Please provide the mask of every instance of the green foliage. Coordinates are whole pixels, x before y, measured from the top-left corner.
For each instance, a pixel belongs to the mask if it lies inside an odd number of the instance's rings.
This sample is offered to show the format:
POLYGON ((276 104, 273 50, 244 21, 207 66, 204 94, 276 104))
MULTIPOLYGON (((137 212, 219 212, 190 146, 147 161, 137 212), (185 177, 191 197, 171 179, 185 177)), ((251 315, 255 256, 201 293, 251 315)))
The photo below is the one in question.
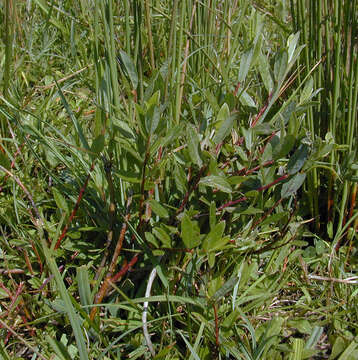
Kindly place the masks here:
MULTIPOLYGON (((54 359, 148 359, 155 353, 155 359, 282 359, 332 358, 347 359, 356 357, 356 292, 355 233, 356 212, 337 228, 327 224, 332 243, 320 232, 313 233, 309 223, 318 195, 318 169, 348 183, 356 182, 357 168, 354 150, 338 139, 338 130, 316 132, 309 122, 320 105, 322 84, 308 66, 301 74, 300 62, 309 54, 306 38, 294 10, 304 2, 277 1, 274 6, 268 1, 157 2, 148 0, 117 3, 111 0, 51 2, 37 1, 17 4, 13 10, 21 21, 14 24, 19 31, 13 49, 8 42, 0 51, 12 76, 1 78, 0 114, 2 121, 0 156, 1 175, 0 306, 2 312, 0 358, 30 358, 33 351, 54 359), (154 268, 158 275, 151 287, 145 288, 154 268), (336 247, 345 236, 351 246, 336 247), (334 153, 334 161, 326 161, 334 153)), ((1 8, 1 16, 7 16, 9 9, 1 8)))

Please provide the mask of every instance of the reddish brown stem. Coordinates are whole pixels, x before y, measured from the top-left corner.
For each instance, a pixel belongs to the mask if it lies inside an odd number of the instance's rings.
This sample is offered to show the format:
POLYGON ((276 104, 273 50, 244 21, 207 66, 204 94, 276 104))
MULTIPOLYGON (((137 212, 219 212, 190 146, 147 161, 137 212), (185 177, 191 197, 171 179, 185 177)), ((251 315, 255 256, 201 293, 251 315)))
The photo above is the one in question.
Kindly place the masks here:
POLYGON ((283 200, 283 198, 280 198, 266 213, 251 226, 251 230, 253 230, 255 228, 269 216, 273 211, 283 200))
POLYGON ((291 175, 288 174, 286 174, 278 178, 269 184, 261 187, 256 190, 260 192, 265 190, 286 179, 291 175))
POLYGON ((40 267, 40 274, 42 274, 43 270, 43 264, 39 253, 33 241, 31 240, 30 239, 30 243, 33 250, 35 254, 40 267))
POLYGON ((237 204, 241 202, 247 201, 249 199, 246 197, 241 197, 243 198, 238 198, 240 199, 230 201, 219 207, 217 210, 220 211, 227 207, 229 207, 237 204))
POLYGON ((353 216, 353 213, 356 205, 357 189, 358 186, 357 183, 355 183, 352 188, 351 198, 350 203, 350 208, 348 220, 353 216))
MULTIPOLYGON (((290 176, 289 174, 285 174, 269 184, 268 184, 257 189, 255 190, 260 192, 265 190, 286 179, 290 176)), ((220 211, 227 207, 232 206, 244 201, 248 200, 248 198, 247 197, 243 197, 236 200, 230 201, 219 207, 217 210, 220 211)))
POLYGON ((234 92, 234 96, 237 96, 237 94, 241 86, 241 82, 238 82, 235 88, 234 92))
POLYGON ((138 260, 139 255, 137 253, 131 260, 130 262, 122 266, 121 270, 115 275, 111 278, 111 282, 114 283, 121 279, 136 263, 138 260))
POLYGON ((9 307, 9 312, 11 312, 12 308, 14 305, 16 301, 20 295, 24 287, 24 282, 21 282, 18 287, 15 295, 12 299, 11 303, 9 307))
POLYGON ((185 195, 181 204, 176 213, 179 214, 182 212, 187 203, 189 199, 190 194, 197 188, 201 179, 201 178, 207 167, 205 164, 200 170, 198 175, 197 176, 193 181, 193 183, 189 188, 185 195))
POLYGON ((28 268, 31 275, 34 275, 33 269, 28 255, 28 253, 24 248, 23 252, 26 264, 28 268))
POLYGON ((274 160, 270 160, 266 162, 255 167, 251 169, 244 168, 240 170, 233 174, 234 175, 239 175, 243 176, 248 175, 254 172, 259 170, 260 168, 268 166, 273 164, 274 162, 274 160))
POLYGON ((253 128, 257 123, 262 116, 266 110, 268 106, 269 102, 270 102, 273 95, 273 92, 271 92, 268 97, 266 104, 262 107, 254 120, 250 125, 251 128, 253 128))
MULTIPOLYGON (((17 156, 21 153, 21 150, 25 143, 22 143, 15 153, 12 161, 10 166, 11 170, 15 165, 17 156)), ((5 174, 5 176, 3 180, 3 183, 5 183, 7 179, 8 179, 10 175, 9 174, 5 174)), ((0 186, 0 192, 4 191, 3 190, 3 187, 0 186)), ((27 135, 26 138, 28 139, 30 136, 31 135, 27 135)), ((1 146, 2 151, 5 153, 5 151, 4 151, 1 146)))
POLYGON ((66 235, 70 225, 78 210, 81 201, 88 184, 90 177, 95 165, 95 162, 93 162, 90 169, 89 173, 84 184, 80 190, 76 203, 70 216, 68 221, 63 230, 59 238, 58 239, 54 248, 55 250, 59 248, 61 244, 61 242, 66 235))
MULTIPOLYGON (((108 272, 102 285, 95 298, 94 304, 101 304, 108 291, 110 287, 110 281, 113 275, 117 262, 123 243, 126 231, 127 231, 128 223, 131 214, 127 214, 124 220, 122 227, 116 246, 109 268, 108 272)), ((97 312, 97 307, 95 307, 91 310, 90 319, 93 320, 97 312)))
POLYGON ((0 274, 8 275, 9 274, 23 274, 26 272, 22 269, 0 269, 0 274))
POLYGON ((217 352, 218 354, 220 344, 219 337, 219 323, 218 318, 217 309, 215 304, 211 305, 213 306, 215 321, 215 334, 216 342, 217 352))

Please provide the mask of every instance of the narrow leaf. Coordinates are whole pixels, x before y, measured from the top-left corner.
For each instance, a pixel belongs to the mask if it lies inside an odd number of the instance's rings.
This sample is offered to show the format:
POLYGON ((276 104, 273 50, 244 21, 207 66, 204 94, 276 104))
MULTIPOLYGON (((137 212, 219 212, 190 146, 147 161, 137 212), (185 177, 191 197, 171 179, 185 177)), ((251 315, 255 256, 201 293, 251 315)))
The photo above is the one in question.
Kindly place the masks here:
POLYGON ((54 197, 54 199, 58 208, 62 210, 67 214, 69 213, 69 209, 67 203, 65 199, 57 188, 53 187, 52 188, 52 193, 54 197))
POLYGON ((199 152, 199 138, 197 133, 195 127, 189 124, 187 127, 187 133, 188 149, 191 160, 200 167, 202 167, 203 162, 202 161, 199 152))
POLYGON ((239 70, 238 81, 239 82, 241 83, 245 81, 247 75, 251 65, 254 49, 252 47, 242 55, 241 58, 239 70))
POLYGON ((302 185, 305 180, 307 174, 303 173, 298 173, 286 183, 283 184, 281 192, 281 196, 282 198, 286 198, 294 194, 302 185))
POLYGON ((120 50, 119 51, 119 61, 122 68, 127 76, 130 80, 134 89, 136 89, 138 85, 138 75, 136 69, 132 60, 124 51, 120 50))
POLYGON ((269 94, 272 92, 274 84, 271 74, 270 66, 268 60, 266 56, 262 54, 261 53, 258 59, 258 68, 263 82, 266 89, 269 94))
MULTIPOLYGON (((78 286, 81 305, 85 307, 93 304, 93 300, 91 294, 90 284, 88 272, 88 268, 85 266, 79 266, 81 267, 77 267, 77 280, 78 286)), ((89 312, 89 308, 86 308, 86 311, 89 312)))
POLYGON ((57 82, 56 80, 55 80, 58 90, 61 100, 65 108, 65 109, 73 123, 75 128, 83 147, 87 150, 91 150, 88 143, 85 137, 81 126, 77 119, 73 113, 63 93, 61 88, 57 82))

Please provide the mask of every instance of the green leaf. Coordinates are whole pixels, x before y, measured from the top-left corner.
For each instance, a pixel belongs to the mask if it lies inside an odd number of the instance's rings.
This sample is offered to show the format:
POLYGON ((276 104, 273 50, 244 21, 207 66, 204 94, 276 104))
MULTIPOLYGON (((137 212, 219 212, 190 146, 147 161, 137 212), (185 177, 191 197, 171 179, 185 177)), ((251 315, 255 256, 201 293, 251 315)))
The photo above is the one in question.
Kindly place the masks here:
POLYGON ((97 136, 97 137, 93 142, 91 146, 91 152, 92 152, 98 155, 99 154, 101 153, 104 148, 105 144, 105 139, 104 135, 100 134, 102 135, 97 136))
POLYGON ((85 137, 81 126, 78 120, 74 114, 73 113, 64 95, 61 88, 57 82, 56 80, 55 80, 60 97, 63 104, 67 113, 72 121, 83 147, 87 150, 91 150, 88 143, 85 137))
POLYGON ((228 106, 225 102, 221 108, 218 115, 216 124, 215 124, 217 131, 213 140, 215 144, 217 144, 221 143, 224 139, 230 132, 233 126, 235 116, 230 116, 230 111, 228 106))
POLYGON ((226 104, 228 103, 224 103, 221 107, 217 116, 217 121, 216 119, 215 126, 218 131, 227 119, 230 115, 230 110, 228 105, 226 104))
MULTIPOLYGON (((216 275, 216 276, 209 281, 207 285, 207 293, 210 298, 222 287, 224 280, 221 276, 216 275)), ((209 299, 209 302, 211 302, 211 299, 209 299)))
POLYGON ((169 218, 169 214, 167 210, 158 202, 157 201, 152 199, 153 200, 149 200, 148 202, 152 209, 159 217, 164 218, 169 218))
POLYGON ((290 63, 294 55, 295 50, 299 39, 300 33, 300 32, 295 33, 297 34, 292 34, 288 37, 287 42, 288 64, 289 63, 290 63))
POLYGON ((304 88, 301 93, 300 100, 301 105, 309 100, 310 100, 313 90, 313 78, 311 75, 305 84, 304 88))
POLYGON ((199 356, 191 345, 186 338, 182 333, 182 332, 178 330, 177 332, 178 332, 184 341, 189 350, 191 354, 191 357, 195 360, 200 360, 200 358, 199 356))
POLYGON ((191 249, 199 245, 201 241, 200 236, 200 229, 197 222, 196 221, 192 221, 186 213, 185 213, 183 217, 182 216, 181 227, 181 236, 186 248, 191 249))
POLYGON ((52 193, 55 201, 58 208, 62 210, 67 214, 69 213, 69 209, 67 203, 65 199, 57 188, 53 187, 52 188, 52 193))
POLYGON ((308 335, 311 335, 312 333, 312 327, 310 323, 307 319, 299 319, 297 320, 290 320, 287 322, 287 326, 293 328, 297 329, 300 333, 308 335))
POLYGON ((282 50, 276 55, 274 67, 274 71, 275 81, 279 84, 279 88, 282 83, 285 77, 288 66, 288 62, 287 53, 285 50, 282 50))
POLYGON ((242 53, 239 70, 238 81, 239 82, 241 83, 245 81, 247 75, 251 65, 253 53, 254 51, 253 47, 250 48, 250 49, 243 54, 242 53))
POLYGON ((224 220, 216 225, 215 226, 205 238, 202 245, 202 249, 206 252, 208 252, 218 250, 223 248, 227 243, 229 239, 227 237, 223 238, 223 234, 225 229, 226 224, 224 220))
POLYGON ((295 137, 292 135, 288 135, 284 136, 281 136, 280 141, 273 149, 273 159, 276 160, 283 158, 291 151, 294 146, 295 142, 295 137))
POLYGON ((305 348, 306 349, 314 348, 316 346, 322 335, 323 334, 324 328, 320 326, 314 326, 313 331, 311 331, 310 336, 310 338, 306 341, 305 348))
POLYGON ((283 184, 281 192, 281 196, 282 198, 286 198, 294 194, 302 185, 305 180, 307 174, 303 173, 299 173, 296 175, 287 182, 283 184))
POLYGON ((293 353, 291 353, 290 360, 302 360, 303 358, 303 347, 304 343, 303 339, 297 339, 297 338, 293 340, 293 353))
POLYGON ((126 75, 130 80, 134 89, 136 89, 138 85, 138 75, 136 69, 132 60, 123 50, 119 50, 119 60, 120 64, 126 75))
POLYGON ((292 156, 289 161, 287 165, 287 170, 290 175, 294 174, 301 170, 308 157, 309 153, 309 146, 305 144, 301 144, 299 147, 292 156))
POLYGON ((278 222, 287 215, 288 215, 288 212, 284 211, 282 212, 280 212, 267 217, 265 220, 260 223, 261 228, 267 224, 276 224, 277 227, 278 222))
POLYGON ((218 189, 222 191, 227 193, 231 193, 232 189, 229 183, 224 177, 215 175, 209 175, 209 176, 202 178, 199 183, 203 185, 211 187, 215 189, 218 189))
POLYGON ((252 128, 247 129, 243 128, 241 129, 245 140, 245 144, 248 151, 251 152, 253 143, 253 132, 252 128))
POLYGON ((353 340, 341 355, 338 360, 345 360, 356 359, 357 357, 357 352, 355 352, 356 348, 357 348, 358 344, 355 340, 353 340), (354 352, 354 357, 353 355, 354 352))
POLYGON ((339 336, 338 335, 334 342, 331 353, 330 359, 336 359, 339 355, 343 353, 343 352, 348 346, 347 347, 347 342, 343 337, 339 336))
POLYGON ((201 168, 203 163, 199 153, 199 137, 196 130, 194 126, 190 124, 188 124, 187 129, 187 133, 188 149, 191 160, 201 168))
POLYGON ((216 114, 217 111, 218 113, 220 109, 216 98, 207 88, 204 92, 205 96, 213 110, 214 110, 216 114))
POLYGON ((216 255, 215 257, 215 252, 210 252, 208 255, 208 263, 210 268, 212 269, 214 267, 215 263, 216 255))
POLYGON ((234 120, 236 119, 236 116, 234 115, 230 116, 229 116, 222 125, 214 137, 213 141, 215 144, 219 144, 220 143, 229 135, 234 124, 234 120))
POLYGON ((210 301, 214 303, 222 299, 224 299, 225 295, 232 290, 235 286, 235 285, 239 283, 240 279, 238 276, 233 276, 227 281, 223 284, 223 286, 216 291, 211 298, 210 301))
POLYGON ((56 355, 60 360, 72 360, 70 355, 67 350, 65 345, 60 341, 58 341, 48 335, 46 335, 46 341, 52 348, 52 349, 56 355))
POLYGON ((270 66, 268 60, 266 56, 262 54, 261 53, 258 59, 258 68, 263 82, 266 89, 269 94, 272 92, 274 84, 271 74, 270 66))
POLYGON ((164 228, 160 227, 154 227, 152 231, 155 236, 160 240, 165 247, 169 248, 173 247, 171 245, 171 240, 170 236, 164 228))
POLYGON ((9 169, 10 169, 11 165, 11 163, 7 155, 5 155, 1 150, 0 153, 0 166, 1 164, 4 168, 9 169))
POLYGON ((255 102, 251 96, 245 91, 244 90, 241 94, 241 96, 239 98, 240 103, 244 106, 255 108, 257 108, 257 106, 255 102))
POLYGON ((159 91, 155 92, 146 104, 145 121, 145 123, 146 129, 149 134, 153 134, 157 128, 159 123, 160 117, 160 108, 158 107, 160 96, 160 91, 158 90, 159 91))
POLYGON ((47 245, 43 236, 40 236, 42 247, 45 255, 46 261, 49 267, 51 272, 54 276, 58 290, 63 300, 65 310, 69 318, 76 341, 79 353, 80 360, 88 360, 88 355, 86 343, 82 330, 82 322, 80 317, 77 312, 76 312, 72 302, 71 297, 64 283, 60 272, 58 268, 55 260, 52 255, 47 245))
MULTIPOLYGON (((56 19, 56 17, 52 16, 47 20, 56 27, 66 36, 68 32, 61 22, 56 19)), ((51 14, 51 12, 45 0, 35 0, 36 3, 40 8, 46 15, 47 19, 51 14)))
POLYGON ((210 229, 212 229, 216 224, 216 206, 214 201, 211 201, 210 206, 209 217, 210 229))
MULTIPOLYGON (((90 284, 88 270, 87 266, 83 265, 84 266, 77 267, 77 281, 80 299, 81 305, 84 306, 89 306, 93 304, 93 300, 91 294, 90 284)), ((84 309, 88 312, 91 310, 88 308, 84 309)))

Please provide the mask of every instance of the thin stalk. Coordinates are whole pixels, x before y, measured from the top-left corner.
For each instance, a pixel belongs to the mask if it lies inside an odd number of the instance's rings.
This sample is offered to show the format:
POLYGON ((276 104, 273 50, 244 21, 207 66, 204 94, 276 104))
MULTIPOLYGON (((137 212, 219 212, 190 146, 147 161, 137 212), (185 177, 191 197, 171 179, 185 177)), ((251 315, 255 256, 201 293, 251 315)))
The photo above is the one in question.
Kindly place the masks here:
POLYGON ((130 40, 131 36, 130 19, 130 7, 129 0, 125 0, 124 2, 125 16, 125 36, 126 52, 130 57, 131 55, 131 47, 130 40))
POLYGON ((181 73, 180 70, 182 58, 183 36, 183 31, 184 23, 186 16, 186 5, 184 0, 181 5, 180 25, 179 34, 178 53, 177 57, 176 72, 176 102, 175 119, 175 123, 178 124, 180 120, 180 85, 181 87, 180 77, 181 73))
MULTIPOLYGON (((354 56, 354 52, 358 50, 351 44, 351 62, 350 81, 350 94, 348 107, 349 127, 349 150, 352 151, 354 142, 354 134, 357 139, 357 119, 358 85, 358 61, 356 56, 354 56)), ((357 183, 354 183, 351 193, 349 219, 352 218, 356 205, 356 201, 358 185, 357 183)), ((353 16, 352 29, 351 39, 354 39, 357 35, 357 20, 355 16, 353 16)), ((358 221, 356 221, 353 227, 354 230, 356 230, 358 225, 358 221)), ((354 0, 353 9, 355 9, 356 0, 354 0)), ((358 171, 356 171, 354 175, 358 176, 358 171)))
POLYGON ((150 60, 152 72, 155 68, 154 49, 153 43, 153 39, 151 25, 151 16, 150 11, 149 0, 145 0, 145 13, 147 26, 148 38, 148 43, 150 54, 150 60))
POLYGON ((178 8, 178 0, 174 0, 172 13, 170 25, 170 31, 168 45, 169 50, 168 57, 169 61, 168 66, 168 70, 167 75, 165 81, 164 95, 164 99, 165 103, 168 99, 169 93, 169 85, 170 81, 173 76, 174 72, 174 68, 176 51, 176 33, 175 29, 176 25, 176 20, 178 8))
POLYGON ((142 53, 143 55, 141 30, 142 20, 142 1, 134 0, 135 26, 135 32, 136 36, 135 49, 135 54, 134 63, 137 64, 138 81, 139 87, 139 92, 138 101, 140 102, 143 98, 144 93, 143 76, 142 53))
MULTIPOLYGON (((4 78, 3 91, 5 99, 9 98, 8 97, 9 91, 9 87, 11 75, 11 68, 12 54, 13 42, 14 16, 13 11, 14 5, 13 0, 5 0, 5 39, 4 37, 5 43, 5 55, 4 74, 4 78)), ((4 131, 4 123, 2 126, 4 131)))
POLYGON ((113 94, 112 93, 114 107, 118 109, 120 105, 119 100, 119 88, 117 68, 116 54, 115 45, 115 38, 113 20, 114 15, 113 12, 113 7, 112 0, 108 0, 107 7, 108 5, 108 12, 106 11, 104 2, 101 2, 102 17, 105 25, 105 32, 104 30, 106 48, 107 56, 107 60, 109 65, 110 71, 110 76, 113 94), (105 15, 108 13, 108 16, 105 15))
MULTIPOLYGON (((179 96, 177 106, 177 116, 180 117, 182 100, 183 96, 185 80, 187 64, 189 53, 190 41, 190 37, 188 37, 186 43, 186 45, 184 53, 184 58, 181 75, 180 85, 179 92, 179 96)), ((189 32, 191 32, 194 18, 196 10, 197 0, 195 0, 195 2, 193 6, 192 11, 189 27, 189 32)))
MULTIPOLYGON (((336 133, 337 127, 337 116, 339 104, 339 99, 341 95, 341 82, 340 80, 342 68, 341 67, 341 46, 342 40, 341 34, 342 16, 341 5, 341 1, 335 0, 334 5, 334 22, 336 31, 335 31, 333 36, 334 40, 335 51, 334 62, 335 66, 334 71, 333 96, 331 127, 335 139, 339 134, 336 133)), ((337 232, 340 232, 344 224, 344 219, 347 200, 348 192, 348 184, 346 180, 344 183, 342 196, 340 198, 340 208, 339 219, 337 227, 337 232)), ((331 165, 333 166, 335 162, 335 155, 332 150, 331 157, 331 165)))

